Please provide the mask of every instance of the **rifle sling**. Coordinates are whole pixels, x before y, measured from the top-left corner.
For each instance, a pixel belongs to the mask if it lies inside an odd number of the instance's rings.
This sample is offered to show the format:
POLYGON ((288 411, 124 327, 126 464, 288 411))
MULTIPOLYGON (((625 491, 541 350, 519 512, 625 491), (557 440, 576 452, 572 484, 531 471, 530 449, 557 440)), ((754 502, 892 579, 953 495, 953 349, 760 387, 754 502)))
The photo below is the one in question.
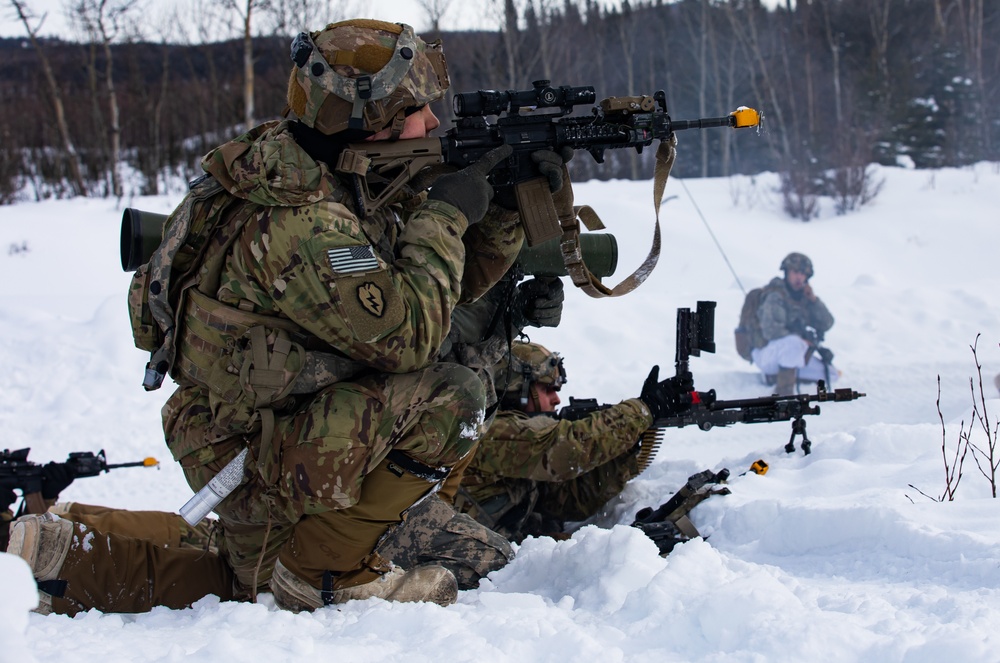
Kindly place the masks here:
POLYGON ((660 142, 656 153, 654 177, 654 201, 655 221, 653 241, 650 251, 640 266, 620 283, 612 288, 605 286, 588 269, 583 259, 579 241, 579 220, 591 231, 602 229, 605 227, 596 213, 588 206, 574 207, 574 218, 560 218, 559 223, 563 231, 560 245, 564 263, 574 285, 593 298, 616 297, 630 292, 642 284, 651 273, 658 262, 661 246, 661 234, 659 217, 660 205, 668 176, 676 157, 676 138, 672 135, 670 139, 660 142))

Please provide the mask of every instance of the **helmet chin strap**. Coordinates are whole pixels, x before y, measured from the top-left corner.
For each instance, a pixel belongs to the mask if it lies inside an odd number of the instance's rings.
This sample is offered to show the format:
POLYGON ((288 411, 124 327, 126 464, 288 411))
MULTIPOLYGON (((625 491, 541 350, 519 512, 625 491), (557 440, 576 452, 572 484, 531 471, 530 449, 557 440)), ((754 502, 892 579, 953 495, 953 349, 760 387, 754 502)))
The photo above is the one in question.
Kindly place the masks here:
POLYGON ((523 410, 527 408, 529 396, 537 400, 537 395, 531 391, 531 386, 533 382, 532 369, 527 363, 522 363, 521 367, 522 379, 522 384, 519 401, 523 410))
POLYGON ((391 126, 391 134, 389 140, 392 141, 397 141, 401 135, 407 115, 406 114, 405 109, 401 109, 394 116, 391 126))

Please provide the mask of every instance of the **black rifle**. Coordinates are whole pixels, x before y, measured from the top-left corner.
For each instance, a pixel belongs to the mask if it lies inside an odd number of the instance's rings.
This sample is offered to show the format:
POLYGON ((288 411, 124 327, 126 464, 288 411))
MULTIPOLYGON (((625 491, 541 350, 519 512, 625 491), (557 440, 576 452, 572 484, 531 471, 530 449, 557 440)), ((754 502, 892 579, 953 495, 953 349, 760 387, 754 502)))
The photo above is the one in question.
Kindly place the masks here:
POLYGON ((728 469, 724 468, 718 472, 707 470, 691 476, 683 487, 667 501, 657 508, 646 507, 637 512, 632 526, 642 530, 657 546, 662 557, 668 554, 676 544, 701 536, 688 517, 688 513, 698 504, 712 495, 725 495, 731 493, 727 487, 714 487, 726 482, 730 474, 728 469))
MULTIPOLYGON (((28 460, 29 447, 17 450, 0 452, 0 495, 19 489, 24 500, 17 515, 43 513, 47 510, 42 494, 45 466, 28 460)), ((147 458, 142 461, 116 464, 107 464, 104 449, 96 454, 89 452, 72 452, 64 463, 54 463, 67 471, 71 480, 77 478, 92 477, 114 469, 126 467, 151 467, 159 464, 155 458, 147 458)))
POLYGON ((590 114, 569 117, 575 106, 596 104, 596 93, 592 86, 551 86, 548 80, 538 80, 530 90, 482 90, 454 95, 455 124, 444 137, 394 141, 378 141, 350 144, 342 152, 335 170, 356 176, 358 214, 369 214, 384 204, 424 167, 443 163, 461 169, 477 161, 490 150, 506 144, 512 146, 514 154, 491 171, 490 180, 500 197, 517 201, 529 247, 562 234, 547 183, 529 156, 540 149, 558 152, 565 147, 588 152, 601 164, 608 149, 632 148, 639 152, 654 141, 668 140, 675 131, 716 127, 744 128, 758 125, 761 117, 756 110, 743 107, 726 116, 685 121, 670 120, 663 90, 644 96, 609 97, 592 107, 590 114), (377 191, 369 187, 378 181, 377 191), (494 123, 487 116, 498 116, 494 123))
POLYGON ((672 398, 674 405, 670 414, 654 421, 651 430, 695 425, 706 432, 716 426, 726 426, 736 423, 767 423, 792 420, 792 434, 784 450, 792 454, 796 436, 802 435, 801 449, 806 454, 810 454, 811 442, 807 436, 804 415, 820 415, 820 408, 812 403, 853 401, 866 395, 849 388, 839 388, 828 392, 824 380, 817 381, 817 393, 729 400, 718 400, 714 388, 704 392, 693 390, 693 378, 688 365, 690 356, 699 356, 701 351, 714 352, 714 316, 715 302, 699 301, 695 313, 685 308, 677 309, 676 372, 675 380, 677 386, 672 398))
POLYGON ((604 404, 599 404, 595 398, 581 398, 569 397, 569 404, 561 408, 559 412, 559 419, 563 420, 574 421, 582 419, 597 411, 610 407, 604 404))

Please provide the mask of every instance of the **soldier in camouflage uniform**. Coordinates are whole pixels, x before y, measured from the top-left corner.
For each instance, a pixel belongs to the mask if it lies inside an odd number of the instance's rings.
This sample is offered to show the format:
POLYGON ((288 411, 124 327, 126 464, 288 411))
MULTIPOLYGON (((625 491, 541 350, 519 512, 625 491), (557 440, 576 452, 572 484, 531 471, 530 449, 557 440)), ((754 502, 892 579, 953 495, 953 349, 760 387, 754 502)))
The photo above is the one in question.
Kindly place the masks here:
POLYGON ((779 268, 784 271, 784 278, 775 277, 766 287, 757 312, 761 332, 766 343, 764 347, 754 348, 751 353, 753 362, 765 375, 769 383, 775 384, 778 395, 793 395, 800 380, 813 381, 824 379, 831 385, 841 373, 832 366, 832 354, 827 348, 818 348, 818 343, 835 322, 833 317, 823 302, 815 295, 809 282, 814 273, 811 260, 803 254, 792 252, 785 257, 779 268))
POLYGON ((567 522, 584 520, 594 515, 650 463, 650 448, 643 453, 638 438, 667 407, 665 381, 647 380, 640 398, 628 399, 616 405, 605 406, 577 420, 564 420, 555 415, 555 408, 560 402, 558 392, 567 379, 560 356, 535 343, 517 343, 497 371, 497 387, 503 391, 499 413, 464 470, 460 487, 454 486, 455 472, 441 491, 446 496, 454 494, 455 506, 517 543, 529 535, 564 535, 567 522))
MULTIPOLYGON (((367 596, 448 603, 455 601, 456 577, 439 564, 402 569, 375 551, 376 543, 470 451, 486 425, 487 381, 465 365, 439 361, 456 306, 476 300, 494 285, 516 258, 523 236, 515 214, 489 204, 494 192, 484 176, 511 151, 505 145, 464 170, 437 178, 429 194, 409 191, 366 216, 354 209, 356 179, 332 170, 346 143, 423 137, 439 123, 427 104, 442 96, 449 83, 440 44, 425 44, 405 25, 355 19, 295 38, 288 100, 293 119, 266 123, 209 153, 202 162, 208 178, 199 182, 168 222, 159 252, 170 257, 172 221, 215 213, 234 220, 207 244, 201 275, 218 286, 186 295, 178 325, 166 328, 167 338, 177 333, 174 363, 151 361, 147 374, 168 370, 181 385, 162 409, 167 444, 195 491, 246 450, 242 484, 215 508, 221 528, 219 561, 108 534, 52 516, 21 519, 11 529, 11 551, 27 559, 57 613, 92 608, 134 613, 159 605, 181 607, 207 593, 243 599, 270 588, 279 607, 300 611, 367 596), (143 557, 140 569, 126 563, 143 557), (101 545, 82 546, 99 536, 101 545)), ((147 275, 150 303, 167 277, 155 253, 147 275)), ((563 179, 550 175, 554 192, 563 179)))

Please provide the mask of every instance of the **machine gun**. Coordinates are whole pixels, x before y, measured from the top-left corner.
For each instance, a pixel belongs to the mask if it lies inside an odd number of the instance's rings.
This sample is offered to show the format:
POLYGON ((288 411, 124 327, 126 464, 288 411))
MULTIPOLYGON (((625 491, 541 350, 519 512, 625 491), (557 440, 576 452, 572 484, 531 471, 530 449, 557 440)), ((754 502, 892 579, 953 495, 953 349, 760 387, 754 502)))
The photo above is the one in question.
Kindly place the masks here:
POLYGON ((492 149, 507 144, 513 148, 513 154, 490 173, 490 180, 499 196, 517 202, 529 247, 558 236, 562 233, 547 183, 529 154, 542 149, 558 152, 565 147, 589 152, 598 163, 603 163, 606 150, 631 148, 639 152, 654 141, 668 140, 676 131, 716 127, 746 128, 760 124, 760 113, 744 106, 724 117, 674 121, 668 114, 665 94, 662 90, 650 95, 605 98, 585 116, 570 116, 575 106, 594 104, 597 98, 593 86, 551 86, 549 80, 537 80, 529 90, 482 90, 454 95, 455 124, 444 137, 394 141, 379 141, 350 144, 341 154, 336 171, 356 176, 358 214, 369 214, 389 200, 425 166, 445 164, 461 169, 475 162, 492 149), (497 115, 496 122, 486 119, 497 115))
POLYGON ((694 390, 692 374, 689 369, 689 357, 700 355, 701 351, 714 352, 714 318, 715 302, 698 301, 696 313, 682 307, 677 313, 677 334, 675 359, 676 373, 673 378, 676 388, 671 400, 673 404, 670 414, 654 421, 652 427, 643 435, 651 437, 650 444, 658 444, 664 428, 695 425, 706 432, 716 426, 726 426, 736 423, 769 423, 781 421, 792 421, 791 437, 785 447, 787 453, 795 452, 795 438, 801 434, 802 439, 800 447, 804 454, 810 454, 812 444, 807 436, 804 415, 820 415, 820 407, 813 403, 853 401, 866 395, 850 388, 840 388, 828 391, 823 380, 818 381, 816 393, 729 400, 719 400, 714 389, 703 392, 694 390))
MULTIPOLYGON (((3 492, 19 490, 24 500, 17 515, 44 513, 46 508, 42 493, 46 465, 38 464, 28 460, 29 447, 13 451, 7 450, 0 452, 0 499, 3 492)), ((72 452, 64 463, 51 463, 66 470, 71 481, 77 478, 92 477, 114 469, 126 467, 151 467, 160 465, 155 458, 149 457, 141 461, 116 464, 107 463, 105 452, 102 450, 96 454, 89 452, 72 452)))

